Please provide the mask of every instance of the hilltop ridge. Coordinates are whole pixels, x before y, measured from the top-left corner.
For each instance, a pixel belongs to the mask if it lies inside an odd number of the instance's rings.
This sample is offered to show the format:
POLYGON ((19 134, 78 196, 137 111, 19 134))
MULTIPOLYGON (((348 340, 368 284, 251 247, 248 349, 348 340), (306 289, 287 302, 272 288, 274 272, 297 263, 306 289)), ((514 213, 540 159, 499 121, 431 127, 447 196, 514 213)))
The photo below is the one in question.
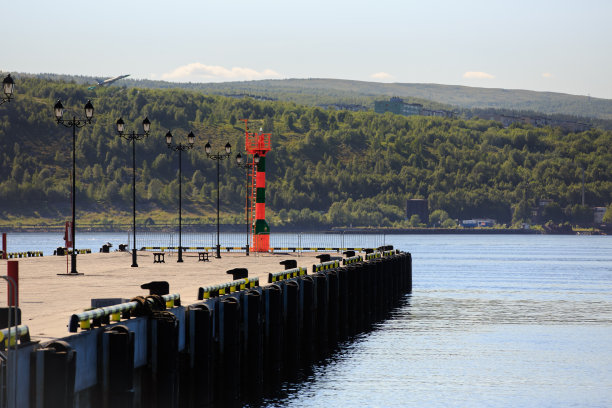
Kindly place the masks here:
MULTIPOLYGON (((127 78, 118 82, 115 86, 120 86, 156 89, 166 89, 170 88, 198 90, 222 95, 235 94, 245 94, 258 95, 277 100, 287 101, 314 106, 323 104, 340 103, 360 104, 372 109, 374 101, 396 96, 403 98, 410 102, 423 103, 427 108, 446 109, 497 109, 516 112, 529 111, 549 115, 562 115, 577 118, 589 118, 612 121, 612 100, 581 95, 517 89, 488 88, 426 83, 386 83, 326 78, 299 78, 207 83, 188 82, 184 83, 155 80, 127 78)), ((46 79, 61 80, 78 84, 91 84, 96 82, 99 77, 43 73, 45 74, 24 74, 46 79)))

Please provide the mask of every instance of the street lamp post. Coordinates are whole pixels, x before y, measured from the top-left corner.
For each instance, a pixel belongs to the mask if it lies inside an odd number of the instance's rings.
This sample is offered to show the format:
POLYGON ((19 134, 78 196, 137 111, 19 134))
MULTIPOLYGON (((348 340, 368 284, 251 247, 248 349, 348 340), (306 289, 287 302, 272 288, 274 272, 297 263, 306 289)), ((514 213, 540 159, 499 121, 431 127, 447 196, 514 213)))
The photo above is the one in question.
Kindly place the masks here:
POLYGON ((125 133, 125 125, 121 117, 116 123, 118 134, 127 140, 132 142, 133 178, 132 176, 133 186, 133 234, 132 267, 138 267, 137 260, 136 233, 136 189, 135 185, 136 181, 135 166, 135 141, 140 140, 148 136, 150 131, 150 122, 146 116, 142 123, 144 133, 137 133, 134 131, 125 133))
POLYGON ((79 275, 76 269, 76 260, 75 229, 75 203, 76 175, 76 129, 81 128, 90 123, 94 113, 94 108, 90 100, 88 100, 84 107, 85 115, 85 119, 77 119, 76 115, 73 115, 72 119, 67 120, 63 119, 64 107, 59 99, 54 106, 54 113, 57 123, 69 128, 71 127, 73 131, 72 156, 72 222, 71 229, 72 247, 73 249, 71 257, 71 270, 70 275, 79 275))
POLYGON ((182 165, 182 152, 193 148, 194 143, 195 139, 195 135, 191 131, 188 135, 188 144, 173 144, 172 141, 173 136, 169 130, 165 136, 168 149, 179 152, 179 237, 178 258, 177 262, 183 262, 182 255, 182 230, 181 232, 182 224, 182 165))
POLYGON ((245 202, 245 211, 246 233, 246 244, 245 248, 246 252, 246 256, 249 256, 249 207, 249 196, 248 192, 249 176, 250 171, 255 167, 256 168, 260 158, 258 154, 253 155, 253 163, 243 163, 242 155, 239 152, 236 157, 236 162, 237 166, 246 170, 246 186, 245 193, 246 197, 245 202))
POLYGON ((209 141, 205 146, 205 151, 208 158, 217 161, 217 233, 216 258, 221 258, 220 253, 220 243, 219 239, 220 235, 219 222, 219 205, 220 201, 219 197, 219 162, 230 157, 231 151, 231 146, 228 142, 225 146, 225 153, 218 152, 215 154, 211 154, 212 149, 209 141))
POLYGON ((1 97, 0 101, 0 105, 1 105, 6 102, 10 102, 13 98, 14 99, 13 95, 14 89, 14 81, 11 77, 9 73, 3 80, 3 90, 4 96, 1 97))

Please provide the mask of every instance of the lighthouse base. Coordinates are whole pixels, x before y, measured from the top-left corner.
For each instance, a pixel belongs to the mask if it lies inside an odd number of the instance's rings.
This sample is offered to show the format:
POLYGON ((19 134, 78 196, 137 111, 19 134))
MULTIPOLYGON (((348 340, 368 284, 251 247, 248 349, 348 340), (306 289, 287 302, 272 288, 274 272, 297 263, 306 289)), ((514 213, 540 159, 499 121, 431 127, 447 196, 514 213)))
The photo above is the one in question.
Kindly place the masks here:
POLYGON ((257 252, 268 252, 270 247, 270 235, 268 234, 258 234, 253 236, 253 246, 250 251, 257 252))

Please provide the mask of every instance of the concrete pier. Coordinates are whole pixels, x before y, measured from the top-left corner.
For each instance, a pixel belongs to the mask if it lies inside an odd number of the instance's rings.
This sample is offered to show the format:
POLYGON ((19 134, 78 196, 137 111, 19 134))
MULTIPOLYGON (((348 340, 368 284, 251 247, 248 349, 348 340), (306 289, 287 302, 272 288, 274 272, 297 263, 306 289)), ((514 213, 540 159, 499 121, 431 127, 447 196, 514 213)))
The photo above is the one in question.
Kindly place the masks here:
MULTIPOLYGON (((387 249, 343 266, 338 261, 324 262, 315 254, 295 256, 298 268, 278 275, 284 268, 279 262, 292 257, 286 254, 250 256, 227 254, 222 260, 203 263, 184 255, 184 263, 167 262, 163 264, 141 261, 138 270, 130 267, 130 257, 127 253, 92 254, 89 266, 84 255, 79 257, 81 276, 57 276, 57 270, 49 271, 34 259, 20 267, 21 288, 27 288, 20 295, 24 324, 31 326, 32 338, 20 343, 9 362, 18 368, 19 378, 8 379, 6 388, 13 406, 125 407, 234 406, 275 389, 283 379, 292 377, 300 367, 306 367, 332 353, 338 341, 367 330, 386 315, 412 287, 411 254, 387 249), (170 294, 133 298, 144 293, 139 285, 151 281, 168 281, 170 294), (84 312, 91 298, 128 298, 122 305, 84 312), (249 277, 228 283, 226 270, 247 268, 249 277), (313 271, 308 275, 299 273, 302 267, 313 271), (42 303, 27 303, 35 295, 42 303), (199 293, 202 299, 198 301, 198 287, 210 288, 199 293), (49 327, 56 321, 60 329, 49 327), (57 332, 57 338, 46 339, 57 332)), ((57 266, 57 258, 46 257, 50 264, 57 266)))

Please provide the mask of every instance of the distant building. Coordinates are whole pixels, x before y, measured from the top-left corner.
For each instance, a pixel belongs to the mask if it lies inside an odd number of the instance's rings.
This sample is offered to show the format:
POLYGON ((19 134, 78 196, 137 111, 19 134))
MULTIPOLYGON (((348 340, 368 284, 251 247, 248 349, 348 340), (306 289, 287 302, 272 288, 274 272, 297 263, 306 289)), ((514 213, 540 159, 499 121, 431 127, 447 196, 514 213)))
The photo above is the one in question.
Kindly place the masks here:
POLYGON ((496 224, 496 220, 492 219, 471 219, 469 220, 462 220, 462 226, 467 228, 482 227, 492 227, 496 224))
POLYGON ((603 218, 605 214, 606 210, 606 207, 594 207, 593 210, 594 218, 594 222, 595 224, 599 224, 603 223, 603 218))
POLYGON ((534 208, 532 208, 532 220, 531 218, 532 223, 537 224, 542 224, 548 220, 543 220, 543 213, 545 208, 550 205, 554 203, 554 201, 550 199, 546 199, 542 198, 538 200, 538 206, 534 208))
POLYGON ((357 112, 362 111, 367 111, 368 109, 366 106, 357 104, 344 104, 339 103, 335 104, 323 104, 317 105, 320 107, 324 109, 346 110, 349 111, 357 112))
POLYGON ((427 224, 429 222, 429 218, 428 201, 425 199, 408 199, 406 206, 406 217, 408 220, 414 215, 418 215, 421 221, 422 222, 427 224))
POLYGON ((374 109, 376 113, 382 113, 389 112, 400 115, 409 116, 421 115, 422 116, 453 117, 454 116, 453 112, 442 110, 433 110, 424 108, 422 104, 414 103, 407 103, 398 97, 393 97, 388 101, 375 101, 374 109))
POLYGON ((538 116, 521 115, 521 116, 498 113, 482 113, 477 115, 486 120, 491 120, 499 122, 506 128, 515 123, 520 124, 527 124, 536 127, 542 127, 546 126, 557 127, 569 132, 582 132, 590 129, 592 125, 580 122, 556 119, 549 118, 538 116))

